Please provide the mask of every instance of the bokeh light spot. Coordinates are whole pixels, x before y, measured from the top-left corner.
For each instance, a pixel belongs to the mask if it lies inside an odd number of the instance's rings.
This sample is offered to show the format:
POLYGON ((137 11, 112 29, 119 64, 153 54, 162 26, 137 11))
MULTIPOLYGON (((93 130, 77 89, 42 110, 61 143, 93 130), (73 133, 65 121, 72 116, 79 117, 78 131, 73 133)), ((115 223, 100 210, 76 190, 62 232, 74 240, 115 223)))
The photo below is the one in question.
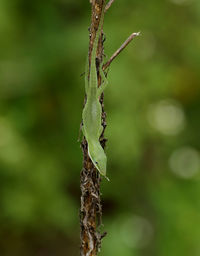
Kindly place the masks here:
POLYGON ((180 5, 190 4, 192 1, 193 0, 170 0, 171 2, 175 4, 180 5))
POLYGON ((153 104, 149 107, 148 112, 148 120, 151 126, 163 134, 168 135, 175 135, 179 133, 185 126, 185 116, 182 108, 179 103, 173 100, 162 100, 155 104, 153 104))
POLYGON ((169 160, 169 164, 172 171, 178 176, 185 179, 194 177, 199 171, 200 169, 200 159, 199 152, 193 148, 189 147, 183 147, 179 149, 178 149, 172 153, 172 154, 169 160))
POLYGON ((135 248, 142 248, 148 245, 152 238, 153 234, 153 230, 152 226, 148 220, 142 217, 133 215, 135 216, 132 217, 127 219, 123 224, 121 228, 121 234, 122 240, 128 247, 135 248))

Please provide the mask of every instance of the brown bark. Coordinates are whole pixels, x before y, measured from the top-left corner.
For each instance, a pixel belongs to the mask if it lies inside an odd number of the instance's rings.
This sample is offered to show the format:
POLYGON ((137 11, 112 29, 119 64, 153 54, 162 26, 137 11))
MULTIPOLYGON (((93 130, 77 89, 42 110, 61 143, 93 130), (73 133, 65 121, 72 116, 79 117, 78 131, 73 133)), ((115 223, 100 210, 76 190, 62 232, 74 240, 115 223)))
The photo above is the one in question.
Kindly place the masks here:
MULTIPOLYGON (((105 231, 103 235, 100 232, 102 212, 100 193, 100 186, 101 178, 99 173, 94 166, 90 159, 88 155, 87 142, 84 137, 81 145, 83 153, 83 168, 81 172, 80 184, 81 190, 81 198, 80 221, 81 232, 80 235, 81 241, 80 256, 96 256, 101 247, 101 242, 102 238, 106 235, 105 231)), ((89 56, 89 63, 91 63, 91 53, 93 46, 93 44, 99 24, 100 19, 102 11, 106 12, 110 7, 115 0, 111 0, 107 3, 104 11, 103 9, 104 4, 105 0, 90 0, 92 12, 90 31, 89 56)), ((109 61, 103 66, 103 70, 109 67, 111 63, 120 53, 132 40, 135 37, 139 35, 139 33, 132 33, 129 37, 121 46, 111 57, 109 61)), ((102 108, 102 124, 104 129, 100 138, 100 142, 103 148, 105 147, 106 141, 104 137, 104 133, 106 126, 106 114, 104 110, 104 98, 102 93, 100 101, 102 108)), ((99 67, 99 65, 103 58, 103 42, 102 38, 103 32, 101 35, 99 42, 97 54, 97 70, 99 67)), ((101 83, 101 78, 98 71, 98 87, 101 83)))
MULTIPOLYGON (((100 186, 101 178, 99 173, 94 166, 89 157, 87 147, 87 142, 84 138, 81 144, 82 149, 83 153, 83 168, 81 172, 80 184, 81 190, 81 198, 80 221, 81 232, 80 235, 81 241, 80 256, 96 256, 101 246, 101 240, 105 234, 101 235, 100 231, 102 211, 100 195, 100 186)), ((91 0, 92 14, 90 32, 89 57, 89 64, 91 60, 91 52, 93 45, 94 40, 99 23, 99 18, 101 15, 104 0, 91 0)), ((98 59, 102 61, 103 52, 103 48, 102 35, 99 41, 98 54, 98 59)), ((102 110, 102 123, 105 130, 105 126, 106 128, 105 117, 106 115, 103 108, 103 94, 101 98, 102 110)), ((103 148, 105 145, 106 139, 105 141, 103 133, 100 139, 103 148)), ((101 79, 98 74, 99 87, 100 85, 101 79)))

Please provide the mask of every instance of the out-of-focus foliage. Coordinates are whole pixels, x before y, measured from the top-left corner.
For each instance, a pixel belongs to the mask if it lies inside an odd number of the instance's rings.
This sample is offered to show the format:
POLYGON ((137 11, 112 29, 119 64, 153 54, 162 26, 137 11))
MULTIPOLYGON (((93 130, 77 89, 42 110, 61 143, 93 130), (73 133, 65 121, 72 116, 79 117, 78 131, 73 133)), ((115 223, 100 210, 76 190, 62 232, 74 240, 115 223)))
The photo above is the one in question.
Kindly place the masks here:
MULTIPOLYGON (((103 219, 108 236, 103 240, 101 255, 130 256, 200 256, 200 187, 199 183, 200 173, 200 45, 200 2, 196 0, 155 0, 151 1, 129 0, 117 0, 106 14, 104 30, 106 34, 105 53, 109 57, 132 32, 141 31, 141 37, 137 38, 112 64, 108 72, 109 86, 105 93, 105 105, 107 113, 107 136, 108 174, 111 182, 102 181, 103 219)), ((1 0, 0 5, 0 236, 0 256, 12 256, 79 255, 79 176, 82 164, 81 151, 77 140, 84 96, 84 78, 79 76, 84 70, 84 63, 88 45, 88 28, 90 21, 90 1, 54 0, 47 1, 1 0)))

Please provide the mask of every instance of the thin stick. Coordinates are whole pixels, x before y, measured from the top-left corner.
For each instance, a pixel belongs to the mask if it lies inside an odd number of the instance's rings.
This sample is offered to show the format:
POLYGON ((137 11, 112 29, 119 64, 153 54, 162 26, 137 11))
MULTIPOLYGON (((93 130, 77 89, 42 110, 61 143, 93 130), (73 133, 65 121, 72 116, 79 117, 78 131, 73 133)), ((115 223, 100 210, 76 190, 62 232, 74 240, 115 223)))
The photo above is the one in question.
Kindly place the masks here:
POLYGON ((104 10, 105 13, 111 6, 115 0, 110 0, 107 4, 105 8, 105 12, 104 10))
MULTIPOLYGON (((101 246, 101 242, 106 233, 100 233, 102 211, 100 193, 100 184, 101 178, 99 173, 94 166, 88 154, 88 146, 87 142, 84 137, 81 145, 83 153, 83 166, 80 177, 81 197, 80 220, 80 238, 81 242, 80 249, 80 256, 97 256, 99 250, 101 246)), ((91 5, 92 13, 90 31, 91 35, 90 40, 90 46, 92 46, 94 42, 96 33, 98 26, 97 18, 101 16, 105 0, 91 0, 91 5)), ((102 106, 102 122, 105 130, 106 125, 105 118, 106 116, 103 105, 103 94, 100 99, 100 102, 102 106)), ((99 40, 98 53, 101 59, 103 44, 102 46, 103 41, 99 40)), ((103 132, 100 139, 101 144, 104 149, 106 138, 105 140, 103 132)), ((100 74, 98 74, 98 80, 100 85, 100 80, 99 78, 100 74)), ((91 60, 91 53, 89 57, 91 60)))
POLYGON ((132 33, 127 39, 120 47, 111 57, 103 66, 103 70, 104 70, 109 67, 111 63, 120 53, 133 39, 134 38, 140 35, 140 32, 136 32, 138 33, 132 33))

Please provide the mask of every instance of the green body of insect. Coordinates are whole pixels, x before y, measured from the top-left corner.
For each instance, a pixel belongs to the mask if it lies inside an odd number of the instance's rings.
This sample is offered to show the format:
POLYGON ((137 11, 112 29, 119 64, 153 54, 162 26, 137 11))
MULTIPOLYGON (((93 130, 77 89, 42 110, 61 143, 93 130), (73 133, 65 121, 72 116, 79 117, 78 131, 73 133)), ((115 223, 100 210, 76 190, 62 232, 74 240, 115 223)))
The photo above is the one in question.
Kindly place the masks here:
POLYGON ((101 29, 103 22, 104 10, 103 8, 100 20, 99 25, 93 45, 93 48, 91 54, 91 64, 89 70, 89 61, 86 62, 85 83, 85 88, 86 92, 87 100, 82 113, 83 125, 82 130, 88 144, 88 153, 90 158, 94 165, 102 175, 106 177, 106 167, 107 159, 104 151, 99 141, 99 139, 103 130, 102 123, 102 108, 99 99, 101 95, 107 84, 107 80, 102 69, 102 65, 100 65, 99 71, 103 82, 99 88, 98 83, 96 61, 96 55, 98 44, 99 39, 101 34, 101 29))

